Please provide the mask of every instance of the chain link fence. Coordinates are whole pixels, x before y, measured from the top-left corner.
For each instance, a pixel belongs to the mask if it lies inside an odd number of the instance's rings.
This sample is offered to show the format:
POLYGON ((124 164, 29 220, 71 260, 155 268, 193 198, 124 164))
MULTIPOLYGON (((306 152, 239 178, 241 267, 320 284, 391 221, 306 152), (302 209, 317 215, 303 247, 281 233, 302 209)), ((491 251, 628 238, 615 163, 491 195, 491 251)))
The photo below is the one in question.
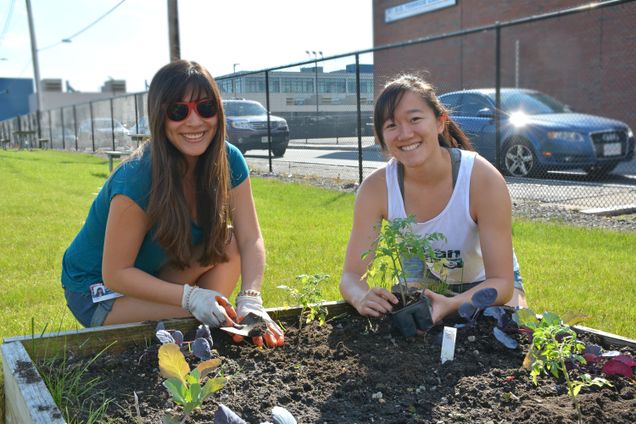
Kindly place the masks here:
MULTIPOLYGON (((310 60, 256 72, 239 72, 217 78, 227 115, 227 139, 247 155, 249 161, 263 170, 279 174, 317 173, 323 176, 358 182, 387 160, 374 141, 372 122, 373 101, 386 82, 400 73, 416 73, 431 82, 456 121, 470 137, 477 151, 505 174, 512 194, 547 202, 551 199, 581 198, 581 207, 600 207, 621 204, 636 204, 636 165, 633 130, 636 126, 636 86, 632 77, 636 72, 636 58, 628 52, 636 50, 636 39, 627 21, 636 21, 636 2, 625 1, 593 9, 578 8, 374 48, 352 54, 323 58, 320 52, 307 52, 310 60), (590 197, 582 187, 604 187, 604 193, 612 193, 611 199, 597 192, 590 197)), ((35 146, 89 152, 134 149, 148 132, 146 92, 55 109, 7 120, 0 123, 0 135, 3 147, 30 148, 35 146)))

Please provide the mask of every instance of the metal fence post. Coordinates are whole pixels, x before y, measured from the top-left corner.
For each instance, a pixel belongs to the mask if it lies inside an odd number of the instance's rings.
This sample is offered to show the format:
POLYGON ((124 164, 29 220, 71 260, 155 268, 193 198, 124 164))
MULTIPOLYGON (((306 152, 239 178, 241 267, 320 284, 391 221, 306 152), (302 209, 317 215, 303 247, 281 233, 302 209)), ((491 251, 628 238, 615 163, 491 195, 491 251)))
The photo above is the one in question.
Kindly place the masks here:
POLYGON ((77 118, 76 107, 77 106, 73 105, 73 123, 75 138, 75 148, 77 152, 78 150, 78 146, 77 127, 77 118))
POLYGON ((52 150, 53 148, 53 136, 52 127, 51 110, 48 110, 47 112, 48 118, 48 122, 49 132, 50 144, 52 150))
POLYGON ((112 146, 112 150, 116 150, 115 134, 114 127, 114 113, 113 98, 111 97, 109 102, 110 104, 110 110, 111 126, 112 146))
POLYGON ((133 96, 135 112, 135 133, 138 134, 139 134, 139 117, 137 101, 137 94, 134 94, 133 96))
POLYGON ((359 183, 361 184, 363 180, 363 169, 362 134, 361 104, 361 97, 360 76, 359 55, 357 52, 355 56, 356 68, 356 94, 357 116, 357 127, 358 149, 358 157, 359 183))
POLYGON ((270 108, 270 102, 269 79, 269 72, 265 70, 265 79, 266 101, 267 114, 268 142, 268 150, 269 172, 273 173, 272 155, 271 144, 271 131, 270 108))
POLYGON ((496 73, 495 78, 496 92, 495 129, 496 155, 496 166, 500 173, 502 169, 501 158, 501 112, 500 114, 501 108, 501 27, 498 20, 496 23, 496 44, 495 48, 496 50, 495 54, 496 58, 496 73))
POLYGON ((90 117, 91 137, 92 151, 95 152, 96 150, 95 145, 94 128, 93 121, 94 119, 93 102, 89 102, 90 117))
POLYGON ((65 127, 64 116, 64 111, 62 106, 60 109, 61 120, 62 144, 62 150, 65 150, 65 130, 64 132, 65 127))

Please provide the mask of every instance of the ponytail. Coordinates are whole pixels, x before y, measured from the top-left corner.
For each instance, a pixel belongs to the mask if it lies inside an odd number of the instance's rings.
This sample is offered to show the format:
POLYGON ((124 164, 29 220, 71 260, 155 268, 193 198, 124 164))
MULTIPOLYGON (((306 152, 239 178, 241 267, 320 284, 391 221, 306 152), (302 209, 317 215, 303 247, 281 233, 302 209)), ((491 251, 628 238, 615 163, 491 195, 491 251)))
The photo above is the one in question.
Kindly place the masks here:
POLYGON ((457 124, 444 113, 444 130, 438 137, 439 145, 445 147, 458 148, 463 150, 474 151, 472 144, 469 139, 457 124))

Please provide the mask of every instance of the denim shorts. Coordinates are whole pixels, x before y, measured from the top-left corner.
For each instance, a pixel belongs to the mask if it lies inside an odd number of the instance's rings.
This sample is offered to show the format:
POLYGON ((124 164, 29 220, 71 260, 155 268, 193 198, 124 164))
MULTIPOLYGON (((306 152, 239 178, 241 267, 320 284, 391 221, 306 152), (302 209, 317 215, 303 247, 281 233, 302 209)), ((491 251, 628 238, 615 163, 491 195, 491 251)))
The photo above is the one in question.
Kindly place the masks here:
POLYGON ((93 304, 91 295, 89 291, 83 292, 75 292, 65 288, 64 291, 68 307, 79 322, 85 327, 93 327, 102 326, 107 316, 112 309, 115 299, 110 299, 93 304))

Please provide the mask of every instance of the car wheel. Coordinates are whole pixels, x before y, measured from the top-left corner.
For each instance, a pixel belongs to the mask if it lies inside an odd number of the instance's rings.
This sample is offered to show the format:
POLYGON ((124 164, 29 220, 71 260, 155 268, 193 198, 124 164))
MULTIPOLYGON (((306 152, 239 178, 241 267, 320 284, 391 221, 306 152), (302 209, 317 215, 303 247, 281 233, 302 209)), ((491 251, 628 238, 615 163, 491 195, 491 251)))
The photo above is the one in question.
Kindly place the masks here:
POLYGON ((507 144, 504 150, 504 170, 507 175, 519 177, 524 177, 539 175, 539 165, 532 148, 527 141, 516 139, 507 144))
POLYGON ((280 146, 278 147, 274 147, 272 148, 272 152, 274 157, 283 157, 286 151, 286 146, 280 146))
POLYGON ((597 177, 601 177, 605 176, 614 170, 619 163, 612 163, 610 164, 597 165, 585 168, 586 173, 590 176, 597 177))

